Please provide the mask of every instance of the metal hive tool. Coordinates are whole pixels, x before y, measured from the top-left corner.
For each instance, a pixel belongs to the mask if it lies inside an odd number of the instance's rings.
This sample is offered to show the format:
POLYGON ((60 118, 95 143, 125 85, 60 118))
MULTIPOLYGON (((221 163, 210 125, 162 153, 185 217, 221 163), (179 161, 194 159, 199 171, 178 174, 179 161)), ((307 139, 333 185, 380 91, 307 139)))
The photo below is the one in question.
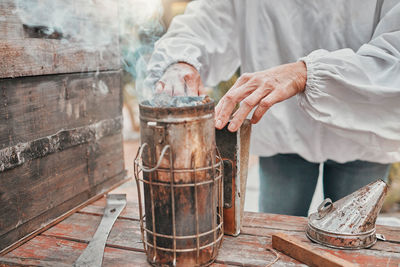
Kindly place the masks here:
POLYGON ((355 249, 368 248, 375 244, 377 239, 376 234, 375 223, 387 192, 387 186, 385 182, 381 180, 373 182, 345 197, 333 203, 329 198, 324 200, 318 208, 317 212, 310 215, 308 219, 308 223, 306 231, 308 238, 315 242, 334 248, 347 249, 355 249))

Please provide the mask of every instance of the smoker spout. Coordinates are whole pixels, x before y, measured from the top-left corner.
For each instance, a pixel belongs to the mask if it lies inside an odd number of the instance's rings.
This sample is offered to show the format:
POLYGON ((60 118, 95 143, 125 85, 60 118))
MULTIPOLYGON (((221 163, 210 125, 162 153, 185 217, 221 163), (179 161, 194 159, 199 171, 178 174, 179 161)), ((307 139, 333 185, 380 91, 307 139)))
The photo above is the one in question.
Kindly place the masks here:
POLYGON ((377 217, 382 207, 384 199, 387 193, 387 184, 382 180, 378 180, 333 203, 327 198, 320 206, 317 212, 310 215, 308 221, 308 225, 306 231, 308 237, 314 241, 331 247, 347 249, 353 249, 366 248, 374 245, 376 241, 375 224, 377 217))

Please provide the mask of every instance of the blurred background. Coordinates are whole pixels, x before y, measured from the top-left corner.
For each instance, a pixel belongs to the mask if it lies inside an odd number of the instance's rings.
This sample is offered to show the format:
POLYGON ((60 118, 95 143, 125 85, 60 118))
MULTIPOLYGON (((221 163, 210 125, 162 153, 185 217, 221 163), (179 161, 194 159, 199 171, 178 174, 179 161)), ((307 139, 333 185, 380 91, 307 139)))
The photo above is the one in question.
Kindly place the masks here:
MULTIPOLYGON (((139 130, 138 103, 137 96, 141 93, 136 91, 138 79, 139 81, 145 73, 138 73, 138 69, 145 70, 141 64, 145 64, 151 54, 154 44, 166 31, 173 18, 178 15, 183 14, 189 1, 190 0, 131 0, 136 4, 136 8, 140 7, 141 11, 145 11, 141 19, 137 21, 133 21, 126 20, 122 21, 121 44, 124 71, 123 78, 123 85, 124 105, 123 109, 124 123, 124 144, 125 154, 127 158, 128 168, 132 165, 134 155, 139 143, 139 130), (136 38, 134 42, 131 37, 136 38)), ((392 164, 389 180, 390 189, 382 210, 388 220, 396 220, 392 216, 400 217, 400 163, 392 164)), ((258 175, 258 158, 251 155, 248 178, 245 210, 250 211, 258 211, 258 188, 259 184, 258 175)), ((209 95, 217 102, 234 83, 239 76, 240 70, 238 70, 230 80, 221 82, 217 87, 209 89, 209 95)), ((322 188, 322 182, 320 176, 309 212, 314 212, 323 199, 322 188)))

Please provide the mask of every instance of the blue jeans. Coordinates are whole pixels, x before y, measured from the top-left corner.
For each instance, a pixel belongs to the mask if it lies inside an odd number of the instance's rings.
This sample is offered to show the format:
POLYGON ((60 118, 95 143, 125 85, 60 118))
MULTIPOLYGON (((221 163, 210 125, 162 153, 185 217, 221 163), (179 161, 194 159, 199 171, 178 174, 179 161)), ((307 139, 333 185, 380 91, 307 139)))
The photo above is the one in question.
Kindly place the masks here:
MULTIPOLYGON (((259 157, 259 164, 260 181, 259 210, 262 212, 302 216, 306 216, 314 193, 319 174, 319 164, 309 162, 296 154, 279 154, 271 157, 259 157)), ((330 198, 335 201, 353 192, 367 184, 378 179, 387 180, 390 164, 382 164, 363 161, 355 161, 342 164, 329 160, 323 163, 323 190, 325 198, 330 198)))

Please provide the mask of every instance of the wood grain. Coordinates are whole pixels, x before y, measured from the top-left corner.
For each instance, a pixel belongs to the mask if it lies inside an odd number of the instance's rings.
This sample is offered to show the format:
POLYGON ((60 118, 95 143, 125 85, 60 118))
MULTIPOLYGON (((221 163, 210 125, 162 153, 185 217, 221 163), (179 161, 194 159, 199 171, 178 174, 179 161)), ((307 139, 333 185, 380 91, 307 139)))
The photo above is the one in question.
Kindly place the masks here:
MULTIPOLYGON (((272 235, 278 233, 285 233, 296 238, 300 243, 322 251, 361 266, 398 266, 400 262, 399 246, 391 243, 379 242, 370 249, 354 250, 356 251, 331 249, 314 243, 307 239, 304 233, 306 218, 282 215, 245 212, 242 233, 237 237, 225 236, 217 258, 213 266, 264 266, 272 262, 276 256, 266 249, 272 246, 272 235)), ((105 199, 102 198, 59 223, 37 237, 6 255, 6 259, 0 259, 0 263, 6 263, 11 261, 24 263, 31 262, 33 266, 56 261, 66 264, 70 264, 76 259, 93 235, 100 221, 105 205, 105 199)), ((128 200, 126 208, 117 220, 107 241, 106 251, 115 250, 126 256, 132 266, 147 266, 145 254, 141 240, 141 233, 139 227, 136 190, 134 181, 129 181, 112 193, 127 193, 128 200), (134 253, 136 259, 130 259, 129 253, 134 253)), ((280 258, 273 266, 306 266, 296 260, 282 254, 280 258)), ((393 227, 378 226, 378 230, 387 234, 394 240, 400 240, 400 229, 393 227)), ((105 257, 106 266, 129 265, 128 261, 121 260, 121 263, 105 257)))
MULTIPOLYGON (((0 3, 0 48, 1 59, 0 64, 0 78, 79 72, 110 70, 120 69, 118 30, 118 6, 114 1, 106 0, 90 1, 80 0, 76 1, 66 0, 56 0, 53 2, 63 6, 58 10, 60 17, 52 17, 44 12, 42 16, 43 25, 36 25, 40 14, 34 18, 25 15, 21 10, 28 14, 37 11, 15 6, 18 1, 10 0, 5 0, 0 3), (36 28, 32 29, 32 25, 45 28, 44 32, 53 31, 53 24, 61 28, 56 36, 43 34, 36 28), (68 7, 63 14, 62 7, 68 7)), ((43 5, 43 1, 37 0, 36 6, 43 5)))
MULTIPOLYGON (((257 236, 261 236, 269 238, 274 234, 282 232, 295 236, 306 243, 312 242, 305 236, 304 230, 306 225, 306 218, 302 217, 283 215, 248 212, 245 212, 244 220, 244 224, 241 230, 242 234, 257 236)), ((391 257, 392 253, 400 253, 400 246, 393 243, 378 241, 372 248, 356 252, 328 249, 330 253, 338 253, 344 257, 352 259, 365 257, 373 261, 378 261, 383 264, 389 262, 385 256, 376 258, 376 256, 385 252, 390 252, 386 257, 391 257)), ((117 192, 127 192, 130 197, 126 208, 121 214, 120 218, 134 220, 138 220, 138 211, 136 191, 134 182, 129 182, 124 185, 124 189, 121 189, 117 192)), ((79 212, 101 216, 105 205, 105 200, 101 199, 84 208, 79 212)), ((388 227, 377 225, 377 232, 383 233, 392 240, 400 241, 400 228, 392 227, 388 227)), ((313 243, 314 247, 327 250, 327 248, 313 243)))
MULTIPOLYGON (((33 266, 38 266, 42 262, 60 262, 71 266, 87 246, 87 244, 85 243, 45 236, 38 236, 7 255, 8 258, 16 258, 20 260, 20 262, 24 262, 24 260, 33 260, 40 261, 38 265, 34 262, 33 266)), ((103 261, 103 266, 148 266, 144 253, 133 251, 128 251, 110 247, 106 247, 105 249, 103 261)))
MULTIPOLYGON (((241 235, 239 237, 235 237, 226 236, 216 262, 226 264, 253 266, 261 266, 270 262, 274 259, 274 255, 265 249, 268 242, 268 238, 258 238, 253 236, 241 235)), ((66 239, 79 242, 89 242, 101 220, 101 216, 95 216, 87 214, 77 213, 42 234, 48 236, 66 239)), ((138 221, 119 218, 114 225, 107 240, 107 246, 127 250, 143 252, 143 258, 145 258, 143 246, 141 239, 140 226, 138 221)), ((288 257, 283 257, 286 262, 296 262, 288 257)))
POLYGON ((118 117, 114 119, 103 120, 96 123, 68 130, 60 130, 55 134, 27 142, 17 144, 17 145, 5 148, 0 150, 0 171, 3 172, 12 169, 32 160, 44 157, 50 154, 62 151, 66 149, 86 143, 95 142, 101 138, 120 133, 122 128, 122 117, 118 117))
POLYGON ((121 115, 122 105, 122 100, 120 78, 120 72, 115 71, 108 72, 46 76, 34 77, 27 77, 15 79, 0 79, 0 120, 0 149, 52 135, 62 130, 67 130, 89 125, 105 119, 112 119, 121 115))
POLYGON ((4 249, 0 251, 0 256, 5 255, 28 241, 34 238, 38 235, 47 230, 61 221, 75 213, 82 208, 103 197, 107 193, 112 190, 124 183, 130 180, 126 175, 124 180, 118 181, 106 190, 105 192, 101 191, 99 193, 76 206, 59 216, 54 219, 52 219, 49 223, 43 224, 38 228, 9 246, 4 249))
POLYGON ((122 136, 119 134, 103 138, 96 142, 81 145, 31 161, 19 167, 0 174, 0 250, 14 242, 24 235, 37 229, 43 224, 73 208, 98 193, 105 190, 124 178, 125 174, 124 170, 122 152, 122 136))
POLYGON ((277 250, 281 252, 310 266, 316 267, 320 266, 329 267, 355 267, 356 265, 342 259, 336 256, 324 251, 317 249, 306 243, 301 242, 294 237, 281 233, 276 234, 272 235, 272 247, 277 250))
MULTIPOLYGON (((274 255, 265 249, 271 246, 271 235, 280 229, 268 228, 263 228, 264 224, 275 226, 284 220, 295 222, 297 218, 301 223, 304 219, 299 217, 274 215, 269 216, 262 214, 250 213, 245 213, 245 221, 251 220, 260 222, 260 224, 245 228, 241 235, 237 237, 225 236, 224 241, 214 266, 263 266, 273 261, 274 255), (267 217, 271 219, 262 224, 260 220, 267 217), (253 228, 254 232, 248 230, 253 228)), ((54 258, 44 258, 48 260, 59 260, 64 263, 68 263, 67 256, 54 251, 60 248, 48 242, 50 238, 64 242, 87 244, 94 233, 101 219, 100 215, 105 204, 102 199, 91 205, 93 211, 98 210, 100 214, 90 214, 83 212, 74 214, 42 234, 40 240, 36 236, 35 242, 45 242, 39 252, 39 245, 33 245, 29 242, 5 256, 10 257, 15 257, 22 260, 26 258, 37 259, 44 257, 43 255, 50 255, 54 254, 54 258), (34 252, 41 255, 24 254, 28 251, 34 252)), ((111 248, 120 250, 128 253, 135 252, 136 258, 132 263, 145 264, 146 258, 140 238, 139 222, 133 218, 123 218, 123 216, 130 217, 129 213, 120 216, 114 226, 107 241, 107 246, 106 250, 111 248)), ((367 249, 352 251, 335 250, 320 246, 311 242, 305 237, 300 242, 319 249, 353 263, 359 264, 363 266, 397 266, 400 262, 400 254, 391 252, 367 249)), ((281 259, 273 266, 304 266, 297 261, 285 255, 281 255, 281 259)), ((285 233, 291 234, 295 233, 296 238, 305 233, 289 230, 285 233)), ((132 186, 125 184, 123 191, 131 193, 132 186)), ((62 253, 69 254, 73 259, 76 248, 62 253)), ((136 205, 134 200, 128 201, 127 208, 131 205, 136 205)), ((111 263, 105 266, 116 266, 111 263)))
MULTIPOLYGON (((242 228, 242 232, 247 234, 265 236, 270 236, 275 233, 282 232, 293 235, 301 239, 305 242, 311 242, 305 235, 305 228, 308 220, 304 217, 272 214, 254 213, 247 213, 244 219, 245 223, 242 228)), ((378 252, 385 251, 389 252, 400 253, 400 246, 394 243, 378 241, 374 246, 366 250, 359 250, 363 252, 373 251, 378 252)), ((383 234, 388 237, 389 240, 400 241, 400 228, 396 227, 389 227, 377 225, 377 232, 383 234)), ((315 244, 316 247, 326 248, 318 244, 315 244)), ((336 250, 340 252, 344 250, 336 250)))

